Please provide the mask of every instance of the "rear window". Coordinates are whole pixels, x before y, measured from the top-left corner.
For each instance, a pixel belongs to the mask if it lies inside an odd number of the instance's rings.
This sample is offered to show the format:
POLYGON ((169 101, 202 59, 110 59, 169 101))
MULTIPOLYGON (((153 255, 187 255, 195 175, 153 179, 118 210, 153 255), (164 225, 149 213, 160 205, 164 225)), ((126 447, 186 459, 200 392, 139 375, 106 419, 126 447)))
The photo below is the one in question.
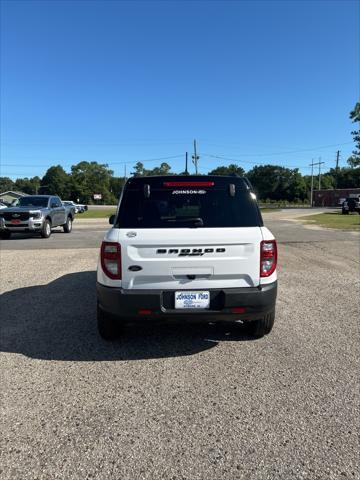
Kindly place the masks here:
POLYGON ((137 185, 131 185, 125 189, 118 215, 116 226, 123 228, 191 228, 252 227, 262 225, 261 215, 256 202, 249 190, 239 183, 235 188, 234 197, 230 193, 230 182, 219 184, 215 181, 213 186, 178 186, 166 187, 162 185, 143 182, 137 185), (148 184, 151 188, 148 197, 144 190, 148 184))

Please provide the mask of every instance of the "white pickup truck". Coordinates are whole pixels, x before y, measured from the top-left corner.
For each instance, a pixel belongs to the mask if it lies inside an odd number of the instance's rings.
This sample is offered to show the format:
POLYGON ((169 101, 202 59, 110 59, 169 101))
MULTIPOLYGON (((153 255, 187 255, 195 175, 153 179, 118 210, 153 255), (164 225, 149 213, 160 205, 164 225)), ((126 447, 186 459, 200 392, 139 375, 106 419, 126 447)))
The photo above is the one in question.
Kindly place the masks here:
POLYGON ((151 320, 177 320, 183 322, 189 320, 212 322, 219 320, 249 322, 250 332, 257 338, 270 332, 274 324, 277 289, 277 244, 273 235, 264 225, 252 188, 247 179, 235 176, 158 176, 150 177, 130 178, 126 184, 115 216, 110 219, 113 226, 107 233, 101 247, 97 273, 98 327, 100 335, 106 339, 116 338, 121 332, 121 324, 138 322, 142 319, 151 320))

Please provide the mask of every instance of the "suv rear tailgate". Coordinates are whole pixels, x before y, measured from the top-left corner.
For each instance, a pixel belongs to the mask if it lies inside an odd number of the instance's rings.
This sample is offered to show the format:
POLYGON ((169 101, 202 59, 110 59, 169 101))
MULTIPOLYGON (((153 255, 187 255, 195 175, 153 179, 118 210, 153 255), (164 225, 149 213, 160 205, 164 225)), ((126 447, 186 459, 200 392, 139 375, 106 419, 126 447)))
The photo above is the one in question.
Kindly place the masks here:
POLYGON ((129 231, 125 229, 113 230, 110 241, 119 241, 121 246, 122 268, 122 281, 118 281, 118 285, 125 289, 198 289, 252 287, 259 285, 261 231, 260 227, 244 227, 215 229, 209 228, 193 229, 189 228, 167 229, 138 229, 134 238, 128 236, 129 231), (113 238, 116 232, 117 239, 113 238))

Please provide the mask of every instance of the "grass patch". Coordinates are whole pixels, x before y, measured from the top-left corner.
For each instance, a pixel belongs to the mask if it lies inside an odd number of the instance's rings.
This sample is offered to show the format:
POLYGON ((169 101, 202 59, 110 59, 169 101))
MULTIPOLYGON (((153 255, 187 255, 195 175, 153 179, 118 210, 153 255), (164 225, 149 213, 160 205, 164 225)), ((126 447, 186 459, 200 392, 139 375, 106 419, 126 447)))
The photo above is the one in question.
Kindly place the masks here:
POLYGON ((90 209, 84 212, 85 213, 80 213, 76 215, 76 220, 80 219, 99 218, 109 218, 110 216, 111 215, 116 213, 116 209, 112 208, 105 208, 103 209, 90 209))
POLYGON ((264 213, 276 211, 280 210, 280 208, 279 207, 269 208, 263 207, 265 208, 260 207, 261 214, 262 213, 264 213))
POLYGON ((360 230, 360 214, 355 214, 343 215, 339 212, 331 212, 327 213, 324 213, 301 217, 299 218, 307 223, 329 228, 347 230, 360 230))

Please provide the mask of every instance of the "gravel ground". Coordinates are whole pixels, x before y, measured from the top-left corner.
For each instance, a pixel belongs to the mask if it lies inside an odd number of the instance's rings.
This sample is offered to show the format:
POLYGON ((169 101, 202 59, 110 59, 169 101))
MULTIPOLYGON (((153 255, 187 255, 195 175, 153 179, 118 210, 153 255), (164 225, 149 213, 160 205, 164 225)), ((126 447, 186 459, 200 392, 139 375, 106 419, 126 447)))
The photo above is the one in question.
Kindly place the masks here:
POLYGON ((96 248, 44 250, 1 250, 1 356, 2 374, 1 479, 8 479, 202 479, 359 479, 357 434, 359 429, 358 375, 359 259, 359 235, 338 237, 339 232, 328 232, 327 240, 313 241, 313 230, 309 241, 296 242, 306 229, 299 224, 291 223, 292 239, 280 244, 279 289, 276 323, 272 334, 260 340, 251 340, 239 326, 162 325, 128 329, 120 341, 108 344, 97 336, 95 321, 95 272, 98 252, 96 248))

